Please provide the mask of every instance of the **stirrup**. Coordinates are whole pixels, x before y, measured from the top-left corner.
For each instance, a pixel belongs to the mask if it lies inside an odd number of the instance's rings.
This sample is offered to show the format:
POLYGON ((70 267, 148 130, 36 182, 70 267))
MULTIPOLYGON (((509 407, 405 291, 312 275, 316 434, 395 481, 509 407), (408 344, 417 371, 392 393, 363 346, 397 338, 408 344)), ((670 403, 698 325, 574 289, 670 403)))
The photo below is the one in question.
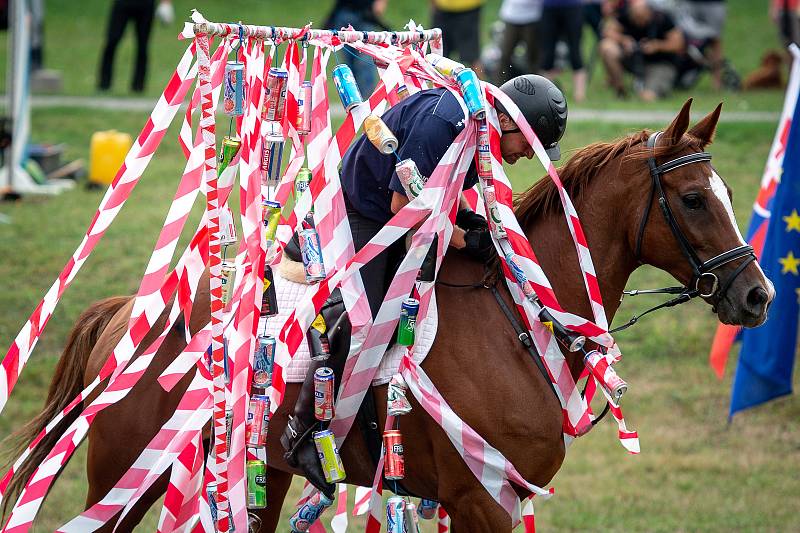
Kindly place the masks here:
POLYGON ((296 458, 296 454, 298 449, 309 437, 315 429, 317 424, 315 423, 306 428, 300 418, 295 416, 290 416, 285 429, 280 441, 285 450, 284 458, 290 466, 296 468, 298 464, 296 458), (297 422, 298 430, 291 425, 297 422))

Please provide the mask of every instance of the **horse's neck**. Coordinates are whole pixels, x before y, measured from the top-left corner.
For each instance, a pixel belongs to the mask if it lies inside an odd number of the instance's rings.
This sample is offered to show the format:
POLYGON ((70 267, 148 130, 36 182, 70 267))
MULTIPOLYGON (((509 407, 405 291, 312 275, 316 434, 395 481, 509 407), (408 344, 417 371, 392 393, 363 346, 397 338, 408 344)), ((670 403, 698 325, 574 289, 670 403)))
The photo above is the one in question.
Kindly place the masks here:
MULTIPOLYGON (((637 265, 629 240, 628 229, 635 218, 635 210, 630 204, 629 196, 608 186, 608 182, 599 176, 587 188, 575 204, 591 252, 609 324, 620 303, 620 297, 630 275, 637 265), (604 182, 605 186, 601 188, 594 184, 604 182)), ((563 213, 559 212, 540 217, 525 229, 536 255, 551 283, 562 308, 574 314, 593 319, 592 312, 577 258, 577 254, 563 213)), ((574 377, 584 368, 580 356, 566 354, 574 377)))

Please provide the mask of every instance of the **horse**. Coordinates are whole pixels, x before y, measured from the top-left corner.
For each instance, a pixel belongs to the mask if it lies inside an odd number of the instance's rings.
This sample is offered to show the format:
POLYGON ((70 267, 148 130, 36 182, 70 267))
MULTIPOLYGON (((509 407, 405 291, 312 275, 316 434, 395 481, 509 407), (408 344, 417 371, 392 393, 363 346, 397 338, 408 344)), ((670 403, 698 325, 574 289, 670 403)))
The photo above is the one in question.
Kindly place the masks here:
MULTIPOLYGON (((583 222, 586 240, 595 254, 597 277, 609 320, 614 316, 630 274, 643 264, 668 272, 710 305, 723 323, 754 327, 764 322, 775 290, 746 246, 735 222, 728 189, 702 152, 712 142, 722 105, 689 129, 690 99, 664 131, 655 137, 645 130, 609 143, 595 143, 577 152, 558 172, 583 222), (653 170, 667 161, 671 163, 670 171, 654 177, 653 170), (698 276, 698 259, 714 267, 698 276)), ((438 275, 437 296, 440 323, 458 327, 441 327, 422 366, 455 412, 507 458, 529 483, 546 487, 565 459, 561 405, 488 290, 456 288, 448 285, 473 284, 484 276, 486 268, 456 251, 448 252, 438 275)), ((87 508, 102 499, 171 414, 192 377, 191 372, 168 394, 155 380, 185 346, 182 324, 172 330, 139 384, 123 400, 99 413, 89 431, 87 508)), ((441 502, 450 517, 454 533, 511 531, 513 519, 498 505, 471 472, 438 424, 410 397, 413 409, 401 422, 405 452, 404 489, 418 496, 441 502)), ((19 431, 20 443, 26 444, 84 387, 92 381, 127 326, 132 306, 131 296, 97 302, 79 318, 56 369, 43 412, 19 431)), ((515 198, 515 213, 563 307, 584 317, 592 315, 555 185, 546 177, 515 198)), ((285 463, 279 440, 301 385, 289 384, 283 402, 271 421, 268 438, 267 509, 255 510, 262 531, 274 531, 293 475, 300 474, 285 463)), ((340 449, 349 484, 372 486, 374 467, 362 432, 352 431, 340 449)), ((166 472, 119 525, 119 531, 130 531, 166 489, 169 476, 166 472)), ((43 440, 9 485, 11 495, 19 491, 56 439, 55 435, 43 440)), ((188 327, 195 333, 210 321, 207 274, 202 280, 188 327)), ((563 350, 574 379, 584 367, 581 355, 563 350)), ((373 388, 376 405, 385 405, 387 385, 373 388)), ((163 315, 142 345, 147 347, 167 319, 163 315)), ((513 305, 506 287, 500 287, 505 302, 513 305)), ((379 428, 387 415, 379 409, 379 428)))

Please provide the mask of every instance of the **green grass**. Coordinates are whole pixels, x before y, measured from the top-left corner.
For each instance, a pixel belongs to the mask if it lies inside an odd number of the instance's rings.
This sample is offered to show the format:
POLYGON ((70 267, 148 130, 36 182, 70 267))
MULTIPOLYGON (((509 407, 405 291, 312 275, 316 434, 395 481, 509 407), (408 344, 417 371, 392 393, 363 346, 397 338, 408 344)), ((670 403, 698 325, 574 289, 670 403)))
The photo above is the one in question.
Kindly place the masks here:
MULTIPOLYGON (((710 531, 747 530, 790 531, 800 527, 795 510, 800 483, 793 473, 799 463, 800 403, 792 396, 740 415, 729 426, 727 412, 732 366, 723 382, 716 381, 705 361, 716 321, 707 306, 694 303, 644 319, 640 325, 617 336, 626 356, 617 368, 632 386, 625 403, 629 424, 640 432, 643 453, 636 457, 627 456, 616 441, 615 426, 608 421, 573 445, 564 466, 555 479, 556 497, 548 502, 537 502, 537 522, 541 530, 710 531)), ((61 302, 0 421, 0 439, 38 412, 67 331, 82 309, 97 298, 135 291, 173 193, 183 162, 172 128, 134 193, 61 302)), ((0 212, 11 217, 10 225, 0 225, 0 310, 0 345, 7 346, 78 244, 103 193, 79 188, 51 199, 29 198, 20 203, 0 205, 0 212)), ((741 225, 745 225, 775 126, 768 124, 723 124, 711 149, 717 169, 735 191, 734 202, 741 225)), ((144 122, 145 114, 113 112, 87 114, 78 110, 60 109, 36 112, 32 123, 38 141, 69 143, 68 157, 87 157, 91 132, 112 126, 135 135, 144 122)), ((49 531, 80 512, 85 492, 85 447, 81 448, 57 483, 42 512, 36 529, 49 531)), ((594 141, 610 139, 634 130, 631 126, 575 123, 570 126, 563 143, 566 152, 594 141)), ((543 174, 537 163, 525 161, 507 169, 518 191, 543 174)), ((643 268, 635 274, 630 286, 651 287, 671 283, 665 274, 643 268)), ((619 314, 619 321, 651 304, 652 296, 626 302, 619 314)), ((158 515, 155 508, 140 530, 152 530, 158 515)), ((296 502, 298 485, 287 500, 296 502)), ((360 518, 352 527, 361 530, 360 518)))

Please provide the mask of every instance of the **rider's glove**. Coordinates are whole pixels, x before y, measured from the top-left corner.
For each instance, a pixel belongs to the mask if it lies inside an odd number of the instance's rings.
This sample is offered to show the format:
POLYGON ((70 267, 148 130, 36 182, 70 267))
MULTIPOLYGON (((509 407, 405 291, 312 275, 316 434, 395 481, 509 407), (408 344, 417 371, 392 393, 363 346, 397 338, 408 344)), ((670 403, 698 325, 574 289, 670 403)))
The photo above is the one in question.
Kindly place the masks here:
POLYGON ((464 237, 465 245, 464 251, 473 258, 485 264, 495 258, 496 252, 490 231, 473 230, 466 231, 464 237))
POLYGON ((485 218, 477 213, 469 209, 461 209, 457 212, 456 219, 456 225, 465 230, 484 230, 488 229, 488 224, 485 218))

